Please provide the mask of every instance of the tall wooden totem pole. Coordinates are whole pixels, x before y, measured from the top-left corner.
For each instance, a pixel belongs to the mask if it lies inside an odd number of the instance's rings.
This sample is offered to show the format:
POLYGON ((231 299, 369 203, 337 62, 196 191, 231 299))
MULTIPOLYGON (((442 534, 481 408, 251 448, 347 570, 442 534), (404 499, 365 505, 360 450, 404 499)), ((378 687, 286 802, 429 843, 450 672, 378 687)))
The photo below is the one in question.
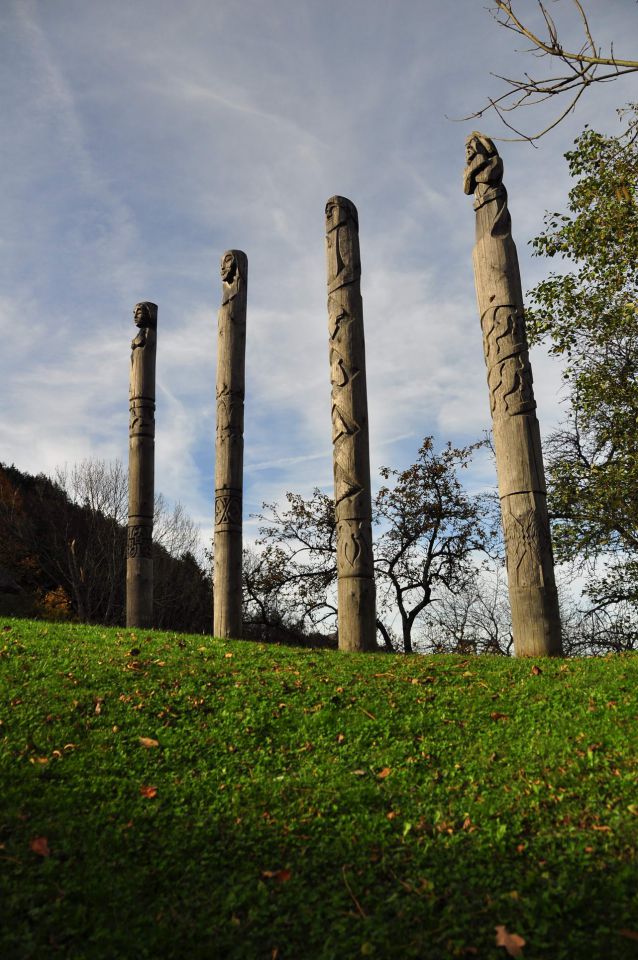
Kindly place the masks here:
POLYGON ((155 377, 156 353, 157 305, 150 302, 139 302, 134 308, 134 321, 140 331, 132 341, 129 398, 129 500, 128 515, 126 624, 130 627, 151 627, 153 618, 153 575, 152 540, 154 509, 155 377))
POLYGON ((218 330, 216 396, 215 523, 214 536, 214 636, 240 639, 242 632, 242 515, 246 316, 247 290, 247 257, 241 250, 229 250, 221 259, 222 301, 218 316, 218 330))
POLYGON ((516 248, 512 237, 506 190, 502 182, 503 164, 492 140, 475 131, 466 140, 465 194, 475 194, 476 242, 473 253, 474 273, 487 371, 505 546, 515 651, 517 656, 562 655, 561 629, 546 498, 546 488, 539 429, 525 326, 520 274, 516 248))
POLYGON ((376 609, 371 527, 371 493, 363 312, 360 285, 361 270, 357 211, 352 201, 335 195, 326 204, 326 240, 328 287, 329 347, 332 393, 332 430, 337 538, 338 602, 338 641, 340 650, 365 651, 376 649, 376 609))

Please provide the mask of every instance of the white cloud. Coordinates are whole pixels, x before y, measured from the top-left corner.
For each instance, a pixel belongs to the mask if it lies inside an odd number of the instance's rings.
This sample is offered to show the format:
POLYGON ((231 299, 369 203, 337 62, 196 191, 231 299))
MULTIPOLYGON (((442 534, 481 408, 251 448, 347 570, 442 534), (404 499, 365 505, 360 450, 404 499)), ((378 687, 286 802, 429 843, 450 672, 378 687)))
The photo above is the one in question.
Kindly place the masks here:
MULTIPOLYGON (((369 0, 222 4, 193 0, 98 4, 61 0, 54 5, 18 0, 3 7, 0 70, 7 107, 4 242, 2 249, 0 458, 35 472, 93 455, 126 459, 128 356, 133 303, 145 298, 159 303, 156 484, 169 499, 180 499, 205 530, 212 510, 216 314, 219 301, 218 257, 230 246, 246 250, 249 260, 246 422, 246 512, 286 491, 331 485, 330 413, 323 240, 325 200, 335 192, 350 196, 359 207, 373 477, 380 463, 409 464, 426 433, 461 444, 475 439, 490 422, 472 274, 473 211, 460 186, 464 136, 476 123, 454 124, 444 119, 480 105, 497 87, 488 70, 517 72, 521 60, 480 4, 369 0)), ((543 210, 561 206, 569 182, 562 154, 586 119, 613 129, 612 108, 625 94, 614 84, 590 92, 586 106, 537 151, 513 143, 501 147, 525 288, 545 274, 548 265, 530 259, 526 240, 541 230, 543 210)), ((536 348, 532 354, 541 428, 546 432, 559 418, 560 368, 536 348)), ((603 36, 623 37, 626 5, 610 0, 598 24, 603 36)), ((479 124, 493 134, 498 124, 486 115, 479 124)), ((481 462, 474 475, 481 483, 488 473, 481 462)))

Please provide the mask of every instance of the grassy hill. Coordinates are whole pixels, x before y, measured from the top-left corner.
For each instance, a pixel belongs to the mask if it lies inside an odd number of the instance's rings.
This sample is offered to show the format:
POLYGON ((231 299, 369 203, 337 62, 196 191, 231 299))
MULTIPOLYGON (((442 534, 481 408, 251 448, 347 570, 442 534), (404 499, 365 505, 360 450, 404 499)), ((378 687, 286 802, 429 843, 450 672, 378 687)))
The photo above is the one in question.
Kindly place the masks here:
POLYGON ((496 658, 406 657, 295 650, 183 635, 6 620, 0 622, 0 712, 2 922, 0 955, 5 958, 261 958, 275 960, 374 958, 628 958, 638 956, 638 655, 575 661, 515 661, 496 658))

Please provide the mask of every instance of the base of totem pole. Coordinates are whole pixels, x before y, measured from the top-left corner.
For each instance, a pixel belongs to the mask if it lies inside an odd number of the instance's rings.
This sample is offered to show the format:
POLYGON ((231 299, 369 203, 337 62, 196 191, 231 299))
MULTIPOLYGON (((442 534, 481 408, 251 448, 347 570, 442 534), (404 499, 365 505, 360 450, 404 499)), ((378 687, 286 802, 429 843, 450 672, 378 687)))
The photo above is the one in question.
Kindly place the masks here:
POLYGON ((377 649, 376 632, 375 584, 371 578, 355 577, 347 577, 338 579, 338 647, 340 651, 359 652, 373 651, 377 649))
POLYGON ((558 602, 555 588, 547 587, 510 588, 510 599, 512 614, 512 628, 514 641, 515 657, 562 656, 560 621, 550 613, 558 610, 558 602))
POLYGON ((126 626, 133 628, 151 628, 153 624, 153 560, 148 558, 136 557, 127 559, 126 591, 127 595, 126 616, 126 626))
POLYGON ((215 588, 213 626, 213 636, 224 639, 241 639, 243 630, 242 617, 242 547, 241 532, 237 535, 237 531, 215 530, 214 580, 215 588))

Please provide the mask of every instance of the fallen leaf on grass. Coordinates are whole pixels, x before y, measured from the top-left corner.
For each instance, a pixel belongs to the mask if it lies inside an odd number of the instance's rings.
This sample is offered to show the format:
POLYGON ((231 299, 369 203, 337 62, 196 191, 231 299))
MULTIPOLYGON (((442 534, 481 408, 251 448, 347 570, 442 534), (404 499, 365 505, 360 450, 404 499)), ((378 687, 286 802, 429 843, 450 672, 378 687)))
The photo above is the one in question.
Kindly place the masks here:
POLYGON ((522 949, 526 943, 525 939, 515 933, 510 933, 504 925, 499 925, 495 927, 496 933, 495 941, 497 946, 501 946, 505 948, 509 956, 516 958, 522 956, 522 949))
POLYGON ((382 780, 383 779, 387 778, 390 774, 392 769, 386 766, 377 774, 378 779, 382 780))
POLYGON ((235 655, 231 652, 226 652, 224 655, 225 658, 231 658, 235 655))
POLYGON ((509 719, 509 715, 496 711, 490 712, 490 719, 496 721, 501 720, 505 720, 509 719))
POLYGON ((102 706, 104 702, 104 697, 97 697, 95 701, 95 706, 94 711, 96 715, 100 715, 102 711, 102 706))
POLYGON ((274 870, 261 870, 261 876, 266 879, 274 879, 280 882, 286 882, 290 880, 292 875, 290 870, 286 869, 274 870))
POLYGON ((531 671, 532 675, 537 676, 542 674, 542 672, 541 668, 536 665, 532 665, 531 671))
POLYGON ((142 785, 139 789, 140 795, 148 799, 156 797, 158 791, 157 787, 150 785, 142 785))
POLYGON ((50 849, 49 849, 47 837, 43 836, 39 836, 32 839, 29 844, 30 849, 39 856, 46 857, 50 857, 50 849))
POLYGON ((48 757, 37 757, 33 758, 34 757, 30 758, 30 762, 34 764, 46 764, 50 761, 48 757))
POLYGON ((345 736, 343 733, 339 733, 336 738, 338 744, 342 744, 345 740, 345 736))
POLYGON ((638 941, 638 932, 626 928, 622 928, 617 931, 622 936, 632 940, 638 941))
POLYGON ((159 747, 159 741, 149 737, 140 737, 138 738, 140 745, 148 749, 159 747))
POLYGON ((357 776, 364 776, 366 772, 366 771, 362 769, 358 769, 351 772, 357 776))

